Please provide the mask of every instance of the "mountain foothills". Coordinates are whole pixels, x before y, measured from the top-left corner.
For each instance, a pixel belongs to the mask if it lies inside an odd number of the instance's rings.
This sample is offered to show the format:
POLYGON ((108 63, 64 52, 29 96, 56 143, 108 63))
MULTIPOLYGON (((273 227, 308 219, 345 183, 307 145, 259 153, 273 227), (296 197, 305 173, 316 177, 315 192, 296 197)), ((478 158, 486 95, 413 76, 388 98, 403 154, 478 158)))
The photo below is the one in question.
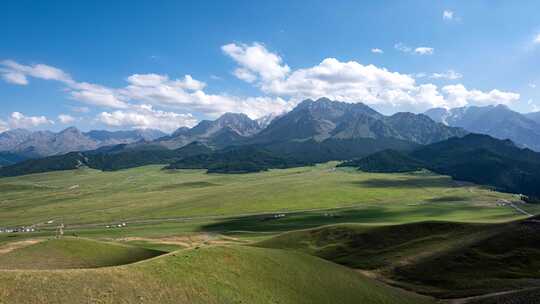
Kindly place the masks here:
POLYGON ((425 114, 398 113, 388 117, 361 103, 345 103, 322 98, 315 101, 306 99, 289 112, 255 121, 243 114, 227 113, 213 121, 205 120, 192 128, 180 128, 170 135, 164 136, 158 132, 137 130, 121 132, 93 131, 84 134, 71 127, 59 133, 12 130, 1 135, 4 154, 0 154, 0 159, 5 167, 0 168, 0 176, 12 176, 51 171, 75 169, 84 166, 106 171, 123 169, 151 164, 171 164, 165 169, 207 169, 209 173, 244 173, 307 165, 334 160, 345 160, 344 166, 356 166, 365 171, 386 172, 407 172, 424 168, 462 180, 493 186, 501 190, 538 196, 540 154, 520 146, 534 146, 539 128, 536 122, 503 106, 451 109, 432 109, 425 114), (20 152, 36 151, 53 156, 22 161, 20 152), (468 131, 492 134, 495 138, 484 135, 468 134, 468 131), (496 139, 511 136, 519 146, 508 140, 496 139), (77 151, 64 154, 59 151, 77 151))
POLYGON ((493 186, 499 190, 530 195, 537 197, 540 196, 540 153, 527 149, 521 149, 509 140, 499 140, 486 135, 471 134, 461 138, 452 138, 447 140, 421 147, 409 153, 394 151, 382 151, 361 159, 345 162, 340 166, 353 166, 368 172, 411 172, 424 168, 437 173, 451 176, 455 179, 493 186))
POLYGON ((487 106, 481 107, 475 106, 456 108, 452 109, 436 108, 427 111, 425 114, 435 121, 450 126, 462 128, 470 132, 490 135, 499 139, 509 139, 520 146, 529 148, 536 151, 540 151, 540 113, 521 114, 510 109, 504 105, 499 105, 495 106, 487 106))

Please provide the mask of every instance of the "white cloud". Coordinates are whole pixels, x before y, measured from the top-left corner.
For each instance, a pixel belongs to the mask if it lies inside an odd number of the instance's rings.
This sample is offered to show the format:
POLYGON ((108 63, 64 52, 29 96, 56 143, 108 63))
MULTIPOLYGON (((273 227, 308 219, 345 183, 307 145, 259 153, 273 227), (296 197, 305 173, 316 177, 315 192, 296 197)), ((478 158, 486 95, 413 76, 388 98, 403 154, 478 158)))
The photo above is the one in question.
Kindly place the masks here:
POLYGON ((432 79, 444 79, 455 80, 459 79, 463 77, 463 75, 453 70, 448 70, 448 71, 441 73, 434 73, 429 76, 432 79))
POLYGON ((31 128, 43 125, 47 125, 54 124, 54 121, 48 119, 44 116, 26 116, 19 112, 13 112, 8 120, 8 126, 11 128, 31 128))
POLYGON ((78 113, 87 113, 91 110, 87 107, 71 106, 69 107, 71 110, 72 111, 78 113))
POLYGON ((537 34, 533 40, 533 43, 538 44, 540 44, 540 34, 537 34))
POLYGON ((134 106, 127 111, 119 110, 112 112, 102 112, 97 117, 98 121, 112 127, 125 127, 141 129, 145 129, 149 128, 162 130, 170 133, 180 127, 191 127, 195 125, 197 121, 191 114, 180 114, 172 112, 168 112, 154 109, 151 105, 141 105, 139 106, 134 106))
POLYGON ((394 48, 401 52, 408 53, 412 52, 412 48, 408 46, 401 42, 394 44, 394 48))
POLYGON ((449 107, 459 107, 469 105, 478 105, 501 104, 507 105, 520 99, 520 94, 509 92, 505 92, 495 89, 488 92, 484 92, 477 90, 468 90, 461 84, 456 85, 449 85, 442 88, 443 93, 446 95, 446 102, 449 107))
POLYGON ((68 124, 72 123, 76 120, 73 116, 66 114, 61 114, 59 115, 58 116, 58 120, 63 124, 68 124))
POLYGON ((430 47, 422 46, 414 48, 411 47, 401 42, 394 44, 394 48, 399 51, 404 53, 420 55, 432 55, 434 52, 434 48, 430 47))
POLYGON ((122 100, 115 90, 107 87, 95 84, 88 83, 82 82, 84 83, 75 83, 72 87, 70 94, 73 99, 89 104, 98 106, 124 109, 128 107, 128 105, 125 100, 122 100))
POLYGON ((25 75, 24 74, 11 71, 6 71, 2 73, 2 78, 7 82, 12 84, 23 85, 27 85, 28 81, 25 75))
POLYGON ((275 79, 280 79, 286 76, 289 72, 290 68, 282 63, 282 58, 276 54, 269 52, 261 43, 254 43, 250 45, 244 44, 238 44, 233 43, 222 46, 222 51, 233 59, 241 68, 236 70, 234 73, 238 78, 250 82, 254 82, 258 77, 263 81, 269 81, 275 79))
POLYGON ((415 54, 424 55, 432 55, 434 52, 434 48, 428 47, 416 47, 414 51, 415 54))
POLYGON ((454 18, 454 12, 450 10, 444 10, 442 16, 444 20, 453 20, 454 18))
MULTIPOLYGON (((71 98, 90 104, 111 109, 105 109, 98 115, 97 120, 111 126, 123 126, 141 128, 157 128, 168 131, 184 125, 189 126, 196 122, 195 117, 216 117, 226 112, 244 113, 255 119, 271 113, 281 113, 292 108, 298 102, 307 98, 315 99, 323 97, 349 102, 363 102, 387 113, 398 111, 420 112, 432 107, 450 107, 477 104, 511 103, 520 98, 519 94, 494 90, 487 92, 476 90, 468 90, 461 84, 440 88, 433 84, 416 82, 417 78, 421 78, 425 81, 432 79, 460 79, 462 75, 452 70, 442 73, 409 75, 391 71, 374 65, 365 65, 355 61, 341 61, 335 58, 327 58, 314 66, 292 70, 283 61, 281 57, 269 51, 261 44, 228 44, 222 47, 223 52, 237 63, 235 75, 259 88, 263 95, 258 97, 244 97, 218 93, 213 94, 206 91, 206 84, 188 75, 178 78, 153 73, 145 74, 134 74, 126 78, 126 85, 119 87, 109 87, 97 84, 75 81, 66 73, 52 67, 38 69, 34 67, 45 65, 25 66, 12 62, 8 67, 15 67, 10 72, 21 73, 26 77, 30 75, 29 68, 32 74, 60 81, 66 85, 66 90, 71 98)), ((433 48, 421 47, 413 49, 403 44, 396 44, 396 49, 413 54, 419 49, 425 48, 430 50, 417 51, 425 54, 432 52, 433 48)))
POLYGON ((13 76, 6 76, 11 79, 11 80, 15 79, 19 82, 11 82, 17 84, 22 84, 24 85, 28 83, 27 76, 29 76, 40 79, 49 80, 54 80, 62 82, 68 84, 73 83, 73 81, 70 76, 70 75, 57 68, 43 64, 27 65, 22 65, 12 60, 5 60, 0 62, 3 67, 0 71, 3 75, 4 79, 6 79, 5 75, 11 75, 13 76))
POLYGON ((0 133, 4 132, 8 130, 9 130, 9 128, 8 124, 4 121, 0 119, 0 133))
POLYGON ((256 81, 257 80, 257 76, 255 74, 244 68, 238 68, 234 70, 233 74, 238 78, 249 83, 252 83, 256 81))
POLYGON ((372 51, 370 52, 377 54, 381 54, 385 52, 381 49, 379 48, 374 48, 370 50, 372 51))
MULTIPOLYGON (((171 79, 168 75, 152 74, 133 74, 126 79, 128 85, 118 88, 113 88, 91 83, 74 81, 70 76, 59 69, 52 67, 42 68, 46 65, 26 66, 8 60, 8 67, 17 72, 22 71, 33 77, 47 78, 60 81, 66 85, 66 90, 72 99, 96 106, 124 110, 117 113, 132 113, 133 107, 139 104, 145 104, 178 110, 184 115, 195 112, 205 115, 214 117, 227 112, 242 112, 253 118, 257 118, 272 113, 279 113, 289 108, 290 104, 279 98, 261 97, 244 97, 230 96, 226 94, 208 94, 202 90, 207 86, 204 82, 194 79, 190 74, 178 79, 171 79)), ((284 76, 290 68, 279 66, 282 58, 269 52, 260 44, 254 44, 250 46, 243 45, 239 46, 231 45, 223 49, 231 52, 231 56, 240 63, 246 66, 245 70, 255 77, 265 81, 284 76)), ((141 117, 131 115, 125 117, 141 117)))
POLYGON ((529 87, 534 89, 535 88, 538 86, 534 83, 529 83, 528 85, 529 87))
MULTIPOLYGON (((476 90, 467 90, 463 85, 447 86, 440 90, 435 84, 418 84, 413 76, 392 71, 372 65, 363 65, 355 61, 342 62, 334 58, 327 58, 315 66, 291 71, 285 77, 266 81, 262 80, 256 84, 263 92, 271 96, 277 96, 295 101, 311 98, 327 97, 348 102, 362 102, 387 112, 402 111, 422 111, 432 107, 452 107, 456 105, 510 103, 519 99, 519 94, 494 90, 487 92, 476 90)), ((442 73, 415 75, 435 79, 460 79, 462 75, 452 70, 442 73)), ((397 44, 396 49, 406 49, 406 46, 397 44)))

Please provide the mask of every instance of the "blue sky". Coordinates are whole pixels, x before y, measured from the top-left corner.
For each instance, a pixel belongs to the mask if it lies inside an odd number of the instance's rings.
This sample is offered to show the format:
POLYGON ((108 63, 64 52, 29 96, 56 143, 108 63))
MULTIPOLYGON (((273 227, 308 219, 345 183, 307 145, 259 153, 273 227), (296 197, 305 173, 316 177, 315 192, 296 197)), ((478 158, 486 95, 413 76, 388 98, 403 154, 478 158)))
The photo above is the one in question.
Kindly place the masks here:
POLYGON ((170 132, 180 126, 191 126, 201 119, 212 119, 225 112, 243 112, 254 118, 287 110, 304 98, 328 97, 349 102, 364 102, 387 114, 399 111, 421 112, 431 107, 449 107, 503 103, 520 112, 540 111, 540 2, 534 1, 272 1, 19 1, 0 2, 0 130, 19 127, 57 130, 74 125, 84 130, 101 129, 157 128, 170 132))

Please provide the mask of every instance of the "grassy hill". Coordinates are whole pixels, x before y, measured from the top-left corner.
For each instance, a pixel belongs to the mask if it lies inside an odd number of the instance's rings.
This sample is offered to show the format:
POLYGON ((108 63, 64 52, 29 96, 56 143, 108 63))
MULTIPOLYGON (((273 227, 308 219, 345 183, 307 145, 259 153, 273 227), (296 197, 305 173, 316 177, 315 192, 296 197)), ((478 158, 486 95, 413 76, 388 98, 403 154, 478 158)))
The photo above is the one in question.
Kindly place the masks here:
POLYGON ((101 242, 88 239, 68 238, 46 240, 32 245, 14 250, 4 254, 0 254, 0 269, 61 269, 84 268, 94 268, 127 264, 157 256, 164 253, 156 250, 152 250, 112 243, 101 242))
POLYGON ((431 299, 386 286, 342 266, 300 253, 289 252, 280 250, 234 246, 222 246, 182 250, 154 259, 134 264, 118 267, 80 270, 30 271, 0 271, 0 302, 11 303, 179 303, 309 303, 363 303, 368 304, 415 303, 432 303, 431 299))
POLYGON ((309 253, 340 264, 359 269, 368 270, 385 280, 401 287, 441 298, 453 298, 474 296, 510 290, 537 287, 540 282, 540 276, 538 272, 540 257, 540 223, 533 219, 499 224, 475 224, 436 222, 428 222, 389 226, 371 227, 360 225, 337 225, 287 233, 259 243, 260 247, 288 249, 309 253))

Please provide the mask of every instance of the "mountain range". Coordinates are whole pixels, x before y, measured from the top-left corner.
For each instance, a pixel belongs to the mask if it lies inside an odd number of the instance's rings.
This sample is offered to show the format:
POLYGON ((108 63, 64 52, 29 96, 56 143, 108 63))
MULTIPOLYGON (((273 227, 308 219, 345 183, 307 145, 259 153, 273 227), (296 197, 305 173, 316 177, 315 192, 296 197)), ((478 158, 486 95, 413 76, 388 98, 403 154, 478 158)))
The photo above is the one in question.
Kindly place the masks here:
POLYGON ((168 169, 205 168, 210 173, 244 173, 306 165, 333 160, 345 160, 345 166, 356 166, 366 171, 387 172, 414 171, 423 168, 458 179, 492 186, 500 190, 539 196, 540 154, 524 147, 523 141, 517 145, 512 141, 467 132, 464 128, 486 132, 498 132, 499 137, 505 137, 505 133, 496 129, 497 124, 507 126, 509 130, 534 132, 535 122, 503 106, 462 108, 453 110, 433 109, 424 114, 401 113, 386 116, 361 103, 344 103, 323 98, 318 100, 305 100, 290 112, 264 120, 264 124, 243 114, 227 113, 213 121, 206 120, 191 128, 180 128, 170 135, 162 136, 157 132, 151 134, 152 140, 137 131, 122 133, 99 131, 82 133, 72 127, 59 133, 16 130, 2 135, 15 147, 37 147, 27 142, 42 143, 34 138, 21 140, 16 135, 41 137, 49 150, 41 150, 50 153, 64 151, 78 151, 22 161, 12 151, 0 153, 0 162, 4 160, 4 167, 0 168, 0 176, 11 176, 50 171, 75 169, 84 166, 106 171, 152 164, 169 164, 168 169), (97 148, 89 151, 93 144, 97 148))
MULTIPOLYGON (((0 138, 0 150, 32 157, 59 155, 73 151, 84 152, 77 157, 83 164, 93 163, 96 169, 113 170, 153 163, 167 163, 179 158, 172 152, 192 144, 203 145, 212 150, 216 151, 236 146, 252 146, 264 152, 256 153, 250 150, 252 155, 265 155, 269 153, 281 159, 286 164, 307 164, 332 160, 346 160, 351 158, 364 156, 384 149, 411 150, 420 145, 436 142, 452 137, 466 135, 466 131, 435 122, 423 114, 402 113, 386 116, 361 103, 345 103, 322 98, 316 101, 306 99, 290 112, 277 116, 270 116, 258 121, 253 120, 244 114, 226 113, 214 121, 204 120, 192 128, 180 128, 171 134, 164 136, 160 132, 139 130, 118 132, 94 131, 83 133, 74 128, 69 128, 59 133, 47 132, 32 132, 24 130, 14 130, 3 133, 0 138)), ((38 161, 33 165, 46 170, 50 167, 46 159, 42 167, 38 161)), ((25 172, 17 169, 10 172, 25 172)))
POLYGON ((436 108, 427 111, 425 114, 435 121, 440 122, 448 126, 459 127, 474 133, 486 134, 499 139, 509 139, 520 146, 529 148, 540 152, 540 113, 535 113, 523 114, 513 111, 504 105, 497 105, 495 106, 487 106, 481 107, 477 106, 463 107, 450 109, 436 108))
POLYGON ((101 147, 121 144, 151 141, 166 135, 162 131, 148 129, 144 130, 114 131, 98 131, 82 132, 73 126, 56 133, 49 131, 32 131, 21 129, 15 129, 0 133, 0 152, 7 152, 18 155, 22 158, 34 158, 47 156, 64 154, 69 152, 93 150, 101 147))

